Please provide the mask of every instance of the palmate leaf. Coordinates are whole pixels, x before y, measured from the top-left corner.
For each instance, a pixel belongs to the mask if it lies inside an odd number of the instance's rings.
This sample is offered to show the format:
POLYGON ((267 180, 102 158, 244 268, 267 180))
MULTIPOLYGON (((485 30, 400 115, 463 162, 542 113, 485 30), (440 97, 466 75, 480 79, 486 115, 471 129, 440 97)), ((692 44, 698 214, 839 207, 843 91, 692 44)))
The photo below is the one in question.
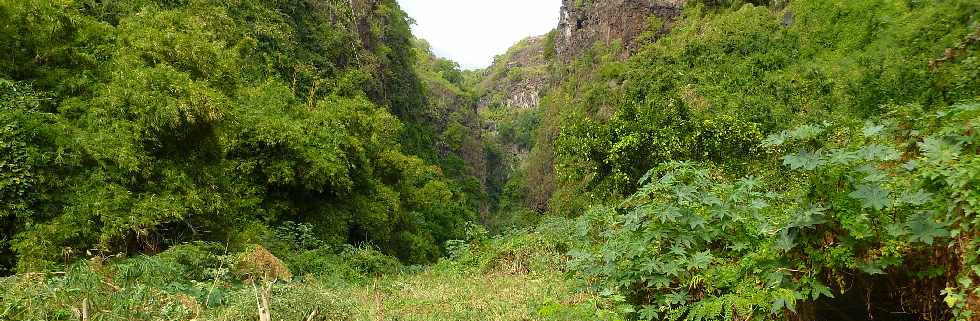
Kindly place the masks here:
POLYGON ((929 245, 933 244, 935 238, 941 238, 949 235, 949 232, 940 224, 931 219, 930 215, 923 215, 908 222, 909 234, 910 239, 914 242, 921 242, 929 245))
POLYGON ((812 152, 807 150, 803 150, 798 153, 787 155, 783 157, 783 164, 788 166, 792 169, 797 170, 801 169, 806 170, 813 170, 825 163, 821 151, 812 152))
POLYGON ((787 133, 788 136, 797 140, 805 140, 814 138, 824 132, 824 128, 813 125, 803 125, 792 130, 787 133))
POLYGON ((763 220, 758 222, 757 227, 759 235, 760 234, 769 234, 773 232, 774 226, 774 225, 767 221, 763 220))
POLYGON ((901 154, 898 150, 893 147, 876 144, 870 144, 858 150, 858 155, 864 159, 871 161, 875 160, 884 161, 892 161, 900 158, 901 154))
POLYGON ((842 164, 840 165, 848 164, 861 158, 857 152, 844 149, 834 149, 829 152, 828 157, 828 161, 833 164, 842 164))
POLYGON ((655 215, 657 219, 659 219, 661 223, 674 222, 683 215, 680 208, 670 205, 660 209, 655 215))
POLYGON ((783 252, 787 252, 791 250, 795 245, 795 239, 796 235, 787 229, 783 229, 780 233, 774 244, 776 248, 782 250, 783 252))
POLYGON ((950 162, 958 158, 961 152, 961 147, 947 142, 944 139, 936 137, 929 137, 919 144, 921 150, 927 159, 936 162, 950 162))
POLYGON ((707 251, 700 252, 693 255, 688 261, 688 269, 706 269, 713 259, 713 258, 710 252, 706 250, 707 251))
POLYGON ((728 249, 734 252, 739 252, 743 251, 747 249, 749 244, 745 242, 738 241, 728 246, 728 249))
POLYGON ((654 320, 659 319, 660 315, 656 306, 652 305, 645 305, 639 310, 639 315, 640 319, 645 320, 654 320))
POLYGON ((925 204, 932 200, 933 194, 922 190, 918 190, 914 192, 907 192, 903 193, 899 200, 904 203, 917 206, 925 204))
POLYGON ((811 296, 814 300, 818 299, 822 296, 830 298, 834 298, 834 296, 831 289, 823 284, 819 282, 815 281, 812 287, 811 292, 811 296))
POLYGON ((674 193, 678 200, 686 202, 694 201, 697 194, 697 190, 695 187, 688 185, 682 185, 674 188, 674 193))
POLYGON ((863 164, 854 168, 854 171, 858 173, 865 175, 861 180, 872 183, 878 183, 886 181, 889 177, 888 171, 883 170, 874 164, 869 163, 863 164))
POLYGON ((873 208, 877 210, 885 209, 889 202, 889 191, 882 189, 879 185, 865 184, 857 186, 857 189, 849 194, 850 197, 861 201, 863 208, 873 208))
POLYGON ((796 297, 783 296, 775 299, 772 304, 772 313, 774 314, 778 313, 783 310, 783 308, 789 309, 791 311, 796 312, 796 297))
POLYGON ((775 288, 780 286, 784 282, 785 278, 785 274, 781 272, 777 271, 766 272, 763 277, 765 281, 766 286, 770 288, 775 288))
POLYGON ((728 217, 735 217, 732 213, 730 208, 726 206, 713 206, 711 209, 711 213, 713 218, 716 218, 720 220, 724 220, 728 217))
POLYGON ((643 271, 647 273, 653 273, 659 270, 663 263, 656 257, 652 257, 644 263, 641 263, 641 271, 643 271))
POLYGON ((912 159, 902 164, 900 167, 908 171, 912 171, 918 168, 919 162, 918 160, 912 159))
POLYGON ((866 263, 859 263, 857 267, 863 272, 872 275, 876 275, 885 274, 881 266, 873 262, 868 262, 866 263))
POLYGON ((905 224, 895 223, 891 224, 886 225, 886 231, 890 236, 894 237, 898 237, 906 235, 908 232, 905 224))
POLYGON ((624 215, 624 226, 627 230, 631 231, 635 231, 643 227, 643 222, 645 221, 648 214, 654 212, 653 208, 649 205, 643 205, 632 210, 624 215))
POLYGON ((868 171, 864 173, 868 174, 862 180, 869 183, 879 183, 886 182, 889 178, 888 173, 882 170, 878 169, 868 171))
MULTIPOLYGON (((691 247, 696 237, 695 233, 682 233, 679 235, 674 235, 673 241, 678 245, 685 249, 687 249, 691 247)), ((686 255, 685 251, 678 255, 686 255)))
POLYGON ((736 184, 738 188, 748 192, 752 191, 758 188, 763 185, 762 180, 756 177, 752 176, 746 176, 739 180, 736 184))
POLYGON ((783 297, 779 297, 773 302, 772 309, 771 313, 776 314, 781 312, 784 308, 788 308, 795 313, 795 300, 791 300, 783 297))
POLYGON ((702 193, 700 196, 700 200, 699 200, 702 204, 710 206, 717 205, 721 205, 723 204, 722 200, 713 194, 709 193, 702 193))
POLYGON ((674 260, 661 264, 660 268, 660 272, 665 275, 676 277, 682 272, 682 268, 678 262, 674 260))
POLYGON ((685 247, 678 244, 675 244, 671 246, 670 253, 678 256, 682 257, 686 256, 687 252, 685 247))
POLYGON ((785 143, 789 135, 787 130, 779 133, 770 135, 763 140, 762 145, 764 147, 772 147, 779 146, 785 143))
POLYGON ((862 130, 863 135, 868 138, 877 136, 881 134, 885 129, 885 125, 876 124, 869 122, 867 122, 862 130))
POLYGON ((687 222, 691 229, 704 228, 705 226, 705 221, 701 216, 694 214, 691 215, 687 217, 687 222))
POLYGON ((825 222, 824 215, 826 208, 816 205, 812 205, 807 208, 800 211, 795 215, 791 224, 792 226, 802 228, 809 228, 821 224, 825 222))
POLYGON ((687 293, 681 292, 676 292, 668 294, 664 297, 664 304, 670 305, 683 304, 687 302, 687 297, 688 297, 687 293))

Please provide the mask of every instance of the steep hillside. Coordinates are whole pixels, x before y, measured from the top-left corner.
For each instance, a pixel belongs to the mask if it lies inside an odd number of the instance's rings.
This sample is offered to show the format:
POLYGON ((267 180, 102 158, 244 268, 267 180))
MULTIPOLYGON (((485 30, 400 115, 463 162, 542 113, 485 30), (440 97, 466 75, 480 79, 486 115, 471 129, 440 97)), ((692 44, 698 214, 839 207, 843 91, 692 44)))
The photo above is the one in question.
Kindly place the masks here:
POLYGON ((793 1, 766 6, 734 1, 656 3, 612 1, 566 1, 555 42, 558 61, 540 103, 541 115, 525 176, 526 202, 557 216, 578 217, 584 243, 572 251, 578 274, 623 297, 638 319, 797 319, 844 318, 865 313, 869 319, 909 310, 914 320, 971 319, 979 293, 971 290, 980 274, 962 271, 975 268, 977 243, 954 235, 977 232, 972 213, 961 208, 963 199, 976 199, 956 191, 959 183, 929 183, 930 171, 949 167, 977 174, 976 165, 931 162, 929 144, 948 139, 963 142, 955 157, 972 163, 975 144, 976 101, 979 97, 977 53, 980 48, 980 7, 973 1, 906 2, 902 1, 793 1), (761 194, 777 197, 739 206, 745 188, 765 181, 761 194), (933 204, 906 203, 900 195, 926 189, 933 204), (892 169, 908 162, 933 166, 900 173, 892 169), (862 154, 883 145, 891 156, 862 154), (871 190, 877 193, 877 205, 869 204, 871 190), (775 276, 752 271, 784 271, 775 276), (860 305, 847 302, 861 296, 860 305))
POLYGON ((459 239, 465 222, 476 219, 475 201, 481 199, 481 143, 466 141, 477 127, 472 110, 454 125, 427 127, 433 117, 448 118, 448 111, 433 111, 425 94, 437 90, 420 82, 408 20, 394 1, 237 1, 229 3, 208 1, 123 1, 104 3, 41 1, 0 1, 0 94, 3 148, 0 193, 0 271, 39 271, 99 253, 152 254, 186 241, 229 241, 235 246, 254 243, 284 224, 307 223, 328 246, 369 243, 408 262, 423 263, 440 257, 445 240, 459 239), (450 146, 437 146, 411 136, 439 136, 450 146))
POLYGON ((540 97, 551 81, 551 67, 550 60, 553 56, 553 33, 545 36, 530 37, 517 43, 505 53, 496 57, 492 65, 484 70, 473 72, 469 75, 469 82, 474 88, 477 98, 477 108, 482 119, 488 148, 488 191, 492 206, 490 219, 484 221, 495 230, 506 226, 528 224, 519 216, 530 215, 524 202, 524 191, 514 184, 521 180, 524 174, 523 165, 533 143, 533 133, 538 124, 540 97))
POLYGON ((644 42, 649 42, 666 33, 684 8, 684 1, 581 1, 565 0, 561 8, 560 21, 555 30, 546 35, 522 40, 496 59, 491 67, 484 71, 477 86, 480 97, 479 105, 489 131, 502 149, 504 170, 497 171, 503 187, 498 193, 503 215, 524 209, 545 212, 552 194, 556 188, 554 169, 554 143, 557 137, 557 117, 542 117, 557 112, 558 105, 547 100, 541 109, 543 99, 558 86, 574 83, 567 79, 572 74, 591 74, 596 71, 567 67, 583 56, 591 54, 596 47, 618 47, 615 59, 625 59, 644 42))
POLYGON ((469 197, 470 206, 478 210, 485 220, 491 205, 487 195, 488 166, 483 130, 484 122, 478 114, 474 90, 464 83, 464 76, 457 63, 434 55, 425 40, 417 40, 414 47, 416 58, 415 72, 419 75, 426 103, 425 110, 414 125, 419 127, 407 131, 407 136, 419 135, 406 140, 419 142, 422 148, 429 147, 434 149, 435 155, 429 155, 427 159, 440 165, 444 172, 458 181, 469 197))

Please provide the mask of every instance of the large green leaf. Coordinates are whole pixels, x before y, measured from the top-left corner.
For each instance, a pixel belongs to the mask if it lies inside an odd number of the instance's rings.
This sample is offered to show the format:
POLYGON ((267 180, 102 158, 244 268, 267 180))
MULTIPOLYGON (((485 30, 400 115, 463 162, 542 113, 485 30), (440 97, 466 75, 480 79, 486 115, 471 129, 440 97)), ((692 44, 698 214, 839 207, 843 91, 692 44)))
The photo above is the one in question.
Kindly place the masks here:
POLYGON ((889 204, 889 191, 885 190, 878 185, 868 184, 862 184, 857 187, 857 189, 849 194, 850 197, 861 201, 863 208, 872 208, 878 210, 884 209, 889 204))
POLYGON ((950 162, 958 158, 961 152, 961 147, 950 143, 944 139, 939 137, 930 137, 923 140, 919 145, 921 150, 926 157, 928 159, 935 162, 950 162))
POLYGON ((909 236, 912 241, 920 242, 931 245, 934 241, 934 239, 947 236, 950 233, 940 224, 931 219, 929 215, 924 215, 908 222, 909 232, 909 236))
POLYGON ((864 147, 859 150, 858 153, 862 158, 866 160, 870 160, 889 161, 898 160, 901 154, 898 150, 892 147, 875 144, 871 144, 864 147))
POLYGON ((812 205, 797 212, 791 223, 792 227, 809 228, 821 224, 825 222, 824 216, 825 208, 817 205, 812 205))
POLYGON ((674 222, 679 218, 683 216, 681 209, 675 206, 670 205, 662 208, 656 212, 655 216, 659 219, 661 223, 674 222))
POLYGON ((823 157, 819 151, 815 152, 804 150, 797 153, 783 156, 783 164, 786 165, 795 170, 803 169, 806 170, 813 170, 825 163, 823 157))
POLYGON ((885 126, 880 124, 876 124, 869 122, 865 124, 862 130, 862 133, 864 136, 869 138, 878 136, 885 130, 885 126))
POLYGON ((706 269, 711 262, 713 258, 709 251, 706 250, 695 254, 688 260, 688 269, 706 269))
POLYGON ((776 248, 782 250, 783 252, 787 252, 791 250, 791 249, 795 247, 795 241, 796 237, 794 233, 793 233, 787 229, 783 229, 779 234, 777 239, 776 239, 774 244, 776 248))

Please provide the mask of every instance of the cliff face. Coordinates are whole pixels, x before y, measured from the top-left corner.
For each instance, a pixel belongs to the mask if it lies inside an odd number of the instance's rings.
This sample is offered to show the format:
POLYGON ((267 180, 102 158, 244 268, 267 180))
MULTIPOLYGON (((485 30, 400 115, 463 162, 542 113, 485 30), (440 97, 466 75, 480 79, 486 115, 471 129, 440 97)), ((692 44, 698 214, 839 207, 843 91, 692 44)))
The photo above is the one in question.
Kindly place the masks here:
MULTIPOLYGON (((564 61, 571 60, 597 42, 610 43, 615 40, 621 40, 624 47, 624 57, 635 51, 636 47, 635 39, 649 27, 649 20, 651 16, 655 16, 662 22, 669 22, 679 16, 687 0, 563 0, 560 19, 555 42, 557 56, 564 61)), ((659 32, 664 33, 668 29, 665 23, 659 32)))
POLYGON ((563 77, 566 72, 589 73, 593 70, 568 70, 569 62, 584 54, 598 43, 612 44, 618 41, 622 46, 622 58, 626 58, 639 47, 641 41, 654 40, 641 34, 651 29, 656 32, 655 37, 666 33, 682 12, 686 0, 563 0, 559 25, 548 35, 528 38, 516 44, 505 53, 497 57, 492 65, 476 78, 477 109, 483 118, 484 137, 497 148, 498 158, 487 163, 489 192, 505 213, 509 208, 507 204, 522 204, 528 208, 540 212, 546 211, 552 194, 556 189, 554 143, 559 131, 560 111, 566 107, 564 99, 579 93, 567 95, 559 90, 565 79, 585 79, 590 77, 563 77), (555 92, 552 100, 541 101, 551 92, 555 92))
POLYGON ((660 22, 659 33, 666 33, 672 21, 680 15, 687 0, 563 0, 559 24, 552 35, 533 37, 523 40, 498 57, 488 69, 478 87, 479 100, 478 107, 482 110, 492 106, 503 106, 509 108, 531 109, 538 106, 540 95, 551 81, 549 71, 550 60, 570 61, 599 42, 608 44, 618 40, 622 42, 624 58, 637 49, 637 38, 651 27, 651 16, 660 22))
POLYGON ((479 97, 478 108, 483 110, 492 106, 498 106, 521 109, 530 109, 538 107, 540 94, 544 89, 548 79, 546 52, 549 44, 545 36, 526 38, 514 46, 506 53, 497 57, 494 62, 485 72, 485 76, 478 86, 479 97))

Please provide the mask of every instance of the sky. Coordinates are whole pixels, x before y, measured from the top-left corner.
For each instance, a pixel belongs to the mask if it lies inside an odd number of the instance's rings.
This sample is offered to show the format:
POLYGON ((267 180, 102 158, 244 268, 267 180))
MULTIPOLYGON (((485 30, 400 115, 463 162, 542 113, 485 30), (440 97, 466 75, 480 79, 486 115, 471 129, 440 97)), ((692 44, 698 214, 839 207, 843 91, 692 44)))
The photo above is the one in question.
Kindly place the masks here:
POLYGON ((487 67, 492 63, 494 56, 504 53, 507 49, 520 40, 530 36, 542 35, 556 27, 559 19, 561 0, 397 0, 401 6, 416 22, 412 27, 415 36, 427 40, 437 55, 458 62, 463 69, 475 69, 487 67))

